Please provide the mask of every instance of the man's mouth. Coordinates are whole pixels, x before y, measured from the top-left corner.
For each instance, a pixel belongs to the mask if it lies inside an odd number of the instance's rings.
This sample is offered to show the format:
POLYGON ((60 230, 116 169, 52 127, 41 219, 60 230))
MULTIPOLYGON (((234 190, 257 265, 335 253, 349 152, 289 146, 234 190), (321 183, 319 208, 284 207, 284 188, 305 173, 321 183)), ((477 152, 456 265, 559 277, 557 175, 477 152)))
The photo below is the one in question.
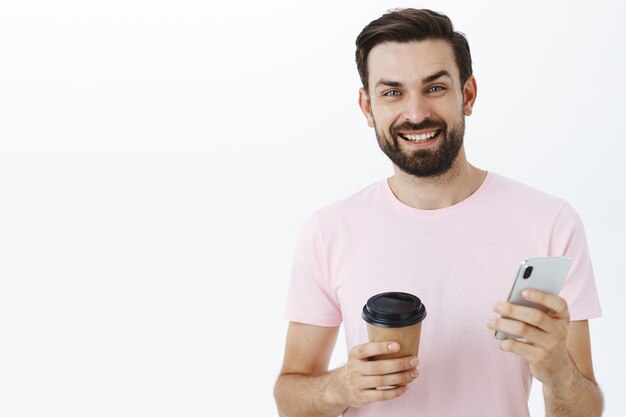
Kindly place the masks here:
POLYGON ((408 141, 415 143, 424 143, 429 141, 433 139, 439 135, 442 129, 439 129, 434 131, 426 133, 420 134, 398 133, 398 137, 399 136, 408 141))

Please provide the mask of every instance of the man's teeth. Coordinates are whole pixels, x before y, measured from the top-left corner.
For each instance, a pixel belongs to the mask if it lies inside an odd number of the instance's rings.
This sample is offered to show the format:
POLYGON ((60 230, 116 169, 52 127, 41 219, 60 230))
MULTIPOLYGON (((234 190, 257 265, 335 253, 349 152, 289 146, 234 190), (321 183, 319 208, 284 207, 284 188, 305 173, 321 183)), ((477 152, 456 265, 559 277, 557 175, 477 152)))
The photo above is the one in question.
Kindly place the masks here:
POLYGON ((434 131, 432 132, 420 135, 401 135, 405 138, 412 141, 419 142, 425 141, 435 136, 439 131, 434 131))

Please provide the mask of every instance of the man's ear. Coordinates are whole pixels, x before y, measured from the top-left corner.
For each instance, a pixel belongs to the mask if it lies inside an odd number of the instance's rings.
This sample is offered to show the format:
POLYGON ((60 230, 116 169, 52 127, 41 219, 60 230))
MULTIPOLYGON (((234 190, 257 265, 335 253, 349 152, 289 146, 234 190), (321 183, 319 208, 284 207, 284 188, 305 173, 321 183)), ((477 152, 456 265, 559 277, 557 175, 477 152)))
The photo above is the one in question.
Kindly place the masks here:
POLYGON ((472 113, 473 106, 475 102, 477 93, 477 87, 476 80, 474 75, 470 75, 466 81, 463 90, 464 103, 463 104, 463 114, 466 116, 470 116, 472 113))
POLYGON ((359 88, 359 106, 361 109, 367 120, 368 126, 374 128, 374 120, 372 115, 371 104, 370 100, 364 88, 359 88))

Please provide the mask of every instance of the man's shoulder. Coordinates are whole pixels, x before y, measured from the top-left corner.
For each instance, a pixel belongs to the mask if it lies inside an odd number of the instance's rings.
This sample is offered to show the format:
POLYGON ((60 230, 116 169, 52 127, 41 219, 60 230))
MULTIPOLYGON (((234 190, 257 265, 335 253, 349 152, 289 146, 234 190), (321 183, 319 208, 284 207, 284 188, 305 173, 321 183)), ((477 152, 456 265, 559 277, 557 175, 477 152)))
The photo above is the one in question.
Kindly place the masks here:
POLYGON ((333 201, 314 210, 308 221, 326 225, 330 225, 345 221, 346 219, 368 211, 375 207, 381 207, 385 196, 384 183, 387 180, 381 180, 364 187, 353 193, 333 201))
POLYGON ((352 193, 324 205, 317 209, 317 212, 330 213, 339 212, 343 212, 347 210, 353 210, 358 207, 364 207, 375 203, 381 199, 382 195, 382 186, 384 180, 380 180, 364 187, 355 192, 352 193))
POLYGON ((505 201, 522 206, 533 206, 537 208, 546 208, 560 209, 569 203, 564 198, 554 195, 522 182, 513 179, 497 173, 491 172, 493 187, 492 196, 503 202, 505 201))

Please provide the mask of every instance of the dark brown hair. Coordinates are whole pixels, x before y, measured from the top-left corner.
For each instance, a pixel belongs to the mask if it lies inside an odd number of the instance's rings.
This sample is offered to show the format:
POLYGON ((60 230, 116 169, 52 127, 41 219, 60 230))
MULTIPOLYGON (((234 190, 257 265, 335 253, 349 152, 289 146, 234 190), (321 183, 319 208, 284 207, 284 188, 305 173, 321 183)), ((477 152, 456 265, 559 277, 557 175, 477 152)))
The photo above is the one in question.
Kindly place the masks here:
POLYGON ((426 9, 405 8, 392 10, 367 25, 361 32, 356 40, 356 61, 359 74, 364 89, 368 94, 368 69, 367 62, 370 51, 377 45, 386 42, 403 42, 420 41, 428 39, 438 39, 445 40, 452 46, 461 81, 461 90, 472 71, 471 55, 468 42, 464 34, 455 31, 451 20, 445 15, 426 9))

